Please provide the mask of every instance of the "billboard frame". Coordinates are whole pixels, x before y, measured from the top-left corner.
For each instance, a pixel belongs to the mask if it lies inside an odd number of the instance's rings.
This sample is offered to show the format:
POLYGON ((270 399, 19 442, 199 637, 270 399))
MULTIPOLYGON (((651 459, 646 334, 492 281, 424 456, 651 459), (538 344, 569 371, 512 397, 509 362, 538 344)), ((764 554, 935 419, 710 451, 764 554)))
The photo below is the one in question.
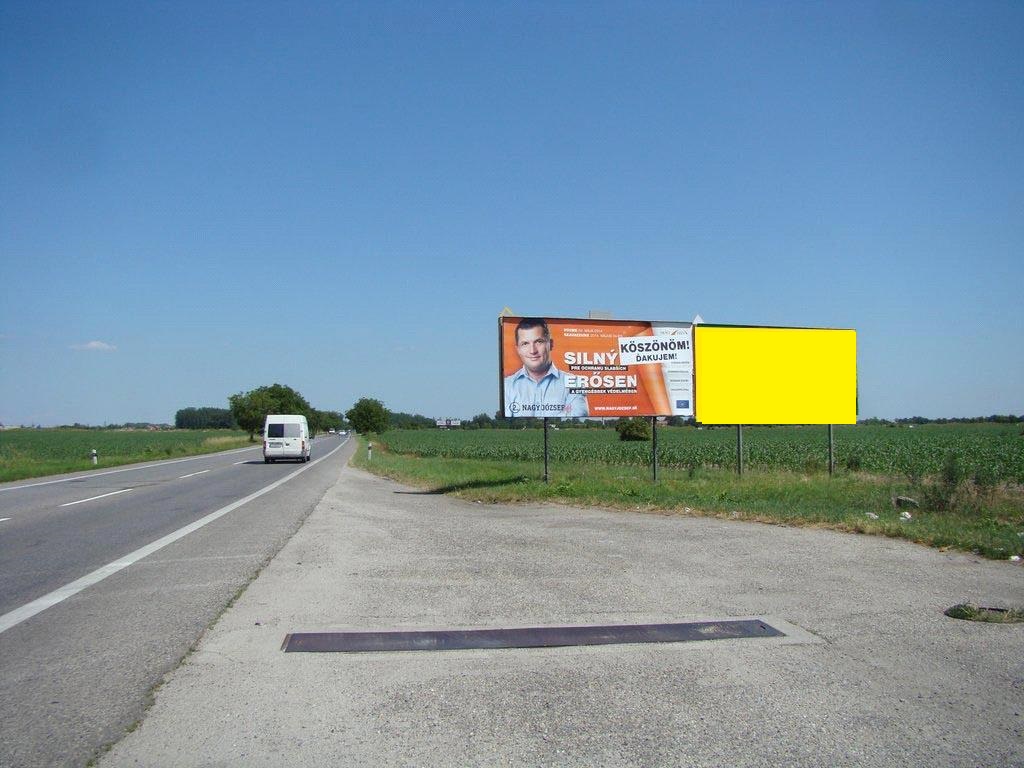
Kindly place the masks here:
MULTIPOLYGON (((856 356, 856 329, 852 328, 819 327, 805 326, 752 325, 720 323, 699 323, 700 326, 711 328, 754 329, 771 330, 848 331, 854 333, 855 354, 856 356)), ((834 423, 827 423, 827 467, 830 478, 834 475, 835 464, 834 423)), ((736 436, 737 474, 743 475, 743 424, 736 424, 736 436)), ((697 411, 699 378, 697 374, 697 359, 698 335, 695 330, 693 334, 694 378, 693 392, 695 407, 695 420, 697 411)), ((854 360, 854 419, 859 415, 859 380, 855 355, 854 360)), ((697 423, 703 425, 708 423, 697 420, 697 423)), ((718 425, 712 421, 709 426, 718 425)), ((814 424, 804 424, 803 426, 814 426, 814 424)), ((760 426, 772 426, 766 423, 760 426)))
MULTIPOLYGON (((695 324, 691 321, 639 320, 608 318, 584 318, 504 313, 498 315, 498 366, 499 412, 503 418, 511 420, 517 417, 505 416, 504 379, 504 341, 505 319, 516 318, 520 319, 536 317, 548 322, 615 323, 638 325, 648 325, 653 329, 656 325, 684 327, 689 331, 690 357, 690 393, 692 405, 695 414, 696 398, 695 352, 695 324)), ((632 417, 616 416, 587 416, 582 418, 599 418, 603 421, 607 418, 650 418, 652 433, 651 443, 652 449, 651 457, 652 481, 657 484, 658 479, 657 446, 657 421, 659 417, 669 417, 675 414, 643 414, 632 417)), ((544 482, 549 483, 549 417, 541 417, 543 429, 544 482)))

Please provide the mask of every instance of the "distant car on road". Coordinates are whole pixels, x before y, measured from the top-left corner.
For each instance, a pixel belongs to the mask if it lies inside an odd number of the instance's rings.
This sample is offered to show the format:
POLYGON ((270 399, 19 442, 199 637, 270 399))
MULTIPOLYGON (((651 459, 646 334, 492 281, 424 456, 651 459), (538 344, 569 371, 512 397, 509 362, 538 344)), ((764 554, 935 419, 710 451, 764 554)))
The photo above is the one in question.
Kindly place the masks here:
POLYGON ((302 463, 310 461, 311 441, 307 420, 304 415, 293 415, 274 414, 266 416, 263 451, 265 463, 272 463, 284 458, 295 459, 302 463))

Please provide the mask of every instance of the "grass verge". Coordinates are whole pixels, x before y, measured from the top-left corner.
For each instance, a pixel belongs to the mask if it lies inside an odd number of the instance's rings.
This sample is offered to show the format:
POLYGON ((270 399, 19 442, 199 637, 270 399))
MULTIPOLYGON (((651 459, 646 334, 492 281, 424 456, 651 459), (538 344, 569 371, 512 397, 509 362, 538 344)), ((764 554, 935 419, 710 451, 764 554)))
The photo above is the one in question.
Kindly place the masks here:
POLYGON ((543 463, 413 456, 389 452, 379 439, 373 438, 372 460, 367 458, 366 441, 362 436, 351 464, 431 492, 490 503, 550 502, 668 514, 694 514, 779 524, 817 527, 905 539, 933 547, 958 549, 998 560, 1024 554, 1024 493, 1006 488, 990 495, 983 506, 969 511, 905 511, 894 506, 892 499, 921 491, 904 479, 865 477, 851 472, 833 476, 777 471, 751 471, 740 477, 728 470, 661 468, 657 485, 652 482, 650 471, 631 466, 596 464, 550 464, 550 483, 543 483, 543 463))

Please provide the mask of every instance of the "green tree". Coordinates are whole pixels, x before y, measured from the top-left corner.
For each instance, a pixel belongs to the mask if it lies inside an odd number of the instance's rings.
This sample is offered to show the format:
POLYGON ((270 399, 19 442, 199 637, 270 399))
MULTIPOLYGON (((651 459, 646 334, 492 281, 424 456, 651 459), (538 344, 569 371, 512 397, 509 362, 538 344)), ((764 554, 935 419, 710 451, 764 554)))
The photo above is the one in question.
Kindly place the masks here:
POLYGON ((255 433, 262 430, 267 414, 299 414, 311 418, 313 410, 308 401, 297 391, 287 386, 276 383, 270 386, 260 387, 251 391, 230 396, 229 401, 231 413, 241 429, 248 431, 250 440, 254 439, 255 433))
POLYGON ((267 414, 271 412, 269 399, 261 392, 256 390, 245 393, 238 393, 229 397, 229 407, 236 422, 240 428, 248 432, 250 441, 254 440, 254 434, 262 428, 267 414))
POLYGON ((343 428, 344 421, 342 416, 339 412, 331 411, 323 411, 313 408, 308 418, 310 429, 313 435, 332 429, 338 430, 343 428))
POLYGON ((616 424, 615 428, 619 435, 619 439, 623 441, 638 441, 651 439, 651 427, 648 419, 641 417, 636 417, 632 418, 621 418, 616 424))
POLYGON ((327 428, 324 421, 324 412, 313 408, 307 418, 308 425, 310 430, 311 437, 315 437, 319 432, 326 431, 327 428))
POLYGON ((474 424, 478 428, 492 428, 494 425, 494 420, 486 413, 480 413, 471 418, 471 423, 474 424))
POLYGON ((318 411, 321 429, 327 430, 332 429, 339 430, 344 429, 345 423, 344 419, 341 413, 334 411, 318 411))
POLYGON ((361 434, 380 433, 386 430, 389 422, 389 415, 387 409, 379 400, 368 398, 361 398, 346 412, 345 416, 355 430, 361 434))
POLYGON ((209 407, 198 408, 190 407, 181 409, 175 414, 175 427, 179 429, 208 429, 233 428, 235 424, 231 411, 228 409, 209 407))
POLYGON ((414 429, 431 428, 435 427, 435 420, 418 414, 412 414, 401 412, 394 412, 388 411, 388 423, 391 428, 396 429, 414 429))

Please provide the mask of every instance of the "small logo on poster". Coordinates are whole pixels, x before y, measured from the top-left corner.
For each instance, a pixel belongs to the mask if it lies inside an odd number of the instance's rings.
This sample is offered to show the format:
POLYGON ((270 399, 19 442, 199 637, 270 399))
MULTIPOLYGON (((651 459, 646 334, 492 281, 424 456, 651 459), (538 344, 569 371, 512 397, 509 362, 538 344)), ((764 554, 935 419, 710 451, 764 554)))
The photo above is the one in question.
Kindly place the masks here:
POLYGON ((676 409, 684 409, 689 408, 689 400, 676 400, 676 409))

